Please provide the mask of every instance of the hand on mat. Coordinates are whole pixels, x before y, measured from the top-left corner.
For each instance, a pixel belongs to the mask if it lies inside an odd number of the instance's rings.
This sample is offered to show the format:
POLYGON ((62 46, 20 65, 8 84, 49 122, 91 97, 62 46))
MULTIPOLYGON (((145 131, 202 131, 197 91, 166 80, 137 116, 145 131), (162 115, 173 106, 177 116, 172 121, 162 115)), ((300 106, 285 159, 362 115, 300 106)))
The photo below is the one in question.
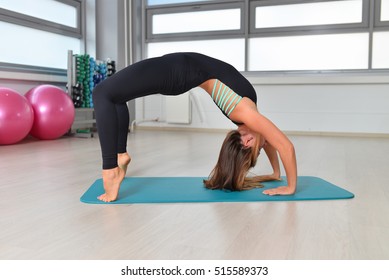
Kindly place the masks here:
POLYGON ((263 191, 263 193, 271 196, 276 195, 290 195, 294 194, 295 190, 295 189, 292 188, 287 186, 281 186, 279 187, 270 189, 263 191))

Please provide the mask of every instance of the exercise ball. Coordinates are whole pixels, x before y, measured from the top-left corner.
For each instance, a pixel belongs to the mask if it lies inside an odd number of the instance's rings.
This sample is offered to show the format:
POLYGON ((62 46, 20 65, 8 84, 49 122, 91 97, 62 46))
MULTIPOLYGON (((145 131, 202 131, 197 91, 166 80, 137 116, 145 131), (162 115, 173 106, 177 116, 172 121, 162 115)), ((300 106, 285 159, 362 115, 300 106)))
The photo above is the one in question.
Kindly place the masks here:
POLYGON ((5 87, 0 87, 0 145, 4 145, 13 144, 18 142, 22 140, 27 136, 31 129, 33 124, 33 120, 34 116, 32 107, 24 96, 13 90, 5 87))
POLYGON ((41 85, 33 88, 28 91, 25 96, 32 106, 34 113, 34 122, 30 134, 34 137, 43 140, 51 140, 59 138, 68 132, 74 121, 75 111, 73 103, 70 97, 61 88, 51 85, 41 85))

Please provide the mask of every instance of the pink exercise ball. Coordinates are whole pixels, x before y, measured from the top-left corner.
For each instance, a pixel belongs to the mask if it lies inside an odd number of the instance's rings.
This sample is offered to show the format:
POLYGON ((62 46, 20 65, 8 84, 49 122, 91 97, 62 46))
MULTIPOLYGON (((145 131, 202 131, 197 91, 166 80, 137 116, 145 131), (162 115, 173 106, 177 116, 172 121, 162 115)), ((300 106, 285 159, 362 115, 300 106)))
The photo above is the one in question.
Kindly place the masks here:
POLYGON ((61 88, 51 85, 40 85, 29 90, 25 95, 31 104, 34 112, 34 122, 30 134, 34 137, 43 140, 51 140, 59 138, 68 132, 74 121, 75 111, 73 103, 70 97, 61 88))
POLYGON ((18 142, 24 139, 28 134, 32 128, 34 116, 32 107, 24 96, 13 90, 5 87, 0 87, 0 145, 4 145, 13 144, 18 142))

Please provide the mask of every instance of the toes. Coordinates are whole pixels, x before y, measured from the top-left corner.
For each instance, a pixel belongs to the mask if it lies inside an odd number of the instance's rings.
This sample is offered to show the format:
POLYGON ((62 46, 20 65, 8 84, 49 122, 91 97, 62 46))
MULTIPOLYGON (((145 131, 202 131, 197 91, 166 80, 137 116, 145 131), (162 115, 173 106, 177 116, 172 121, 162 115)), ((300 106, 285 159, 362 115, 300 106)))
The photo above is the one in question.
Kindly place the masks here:
POLYGON ((104 202, 108 202, 106 196, 106 194, 104 194, 99 196, 96 198, 104 202))
POLYGON ((103 194, 97 197, 97 199, 101 200, 99 201, 107 202, 111 202, 115 199, 110 199, 106 193, 104 194, 103 194))

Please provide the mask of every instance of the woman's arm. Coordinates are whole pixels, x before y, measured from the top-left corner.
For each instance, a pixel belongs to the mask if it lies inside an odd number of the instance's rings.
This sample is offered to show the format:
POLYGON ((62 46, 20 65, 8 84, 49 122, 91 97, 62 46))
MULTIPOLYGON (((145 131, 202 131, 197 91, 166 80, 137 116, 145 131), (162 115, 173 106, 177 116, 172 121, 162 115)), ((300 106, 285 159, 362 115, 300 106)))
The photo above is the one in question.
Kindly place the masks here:
POLYGON ((280 168, 278 156, 276 149, 269 143, 266 143, 263 148, 268 158, 273 170, 273 174, 269 175, 261 176, 259 177, 263 177, 266 181, 275 180, 280 180, 280 168))
POLYGON ((248 98, 243 98, 231 114, 230 118, 236 122, 244 123, 247 127, 253 131, 261 134, 266 140, 279 154, 285 170, 287 179, 287 186, 282 186, 277 188, 265 190, 264 193, 271 195, 290 195, 295 193, 297 181, 297 167, 294 147, 290 140, 269 120, 257 111, 256 105, 248 98))

